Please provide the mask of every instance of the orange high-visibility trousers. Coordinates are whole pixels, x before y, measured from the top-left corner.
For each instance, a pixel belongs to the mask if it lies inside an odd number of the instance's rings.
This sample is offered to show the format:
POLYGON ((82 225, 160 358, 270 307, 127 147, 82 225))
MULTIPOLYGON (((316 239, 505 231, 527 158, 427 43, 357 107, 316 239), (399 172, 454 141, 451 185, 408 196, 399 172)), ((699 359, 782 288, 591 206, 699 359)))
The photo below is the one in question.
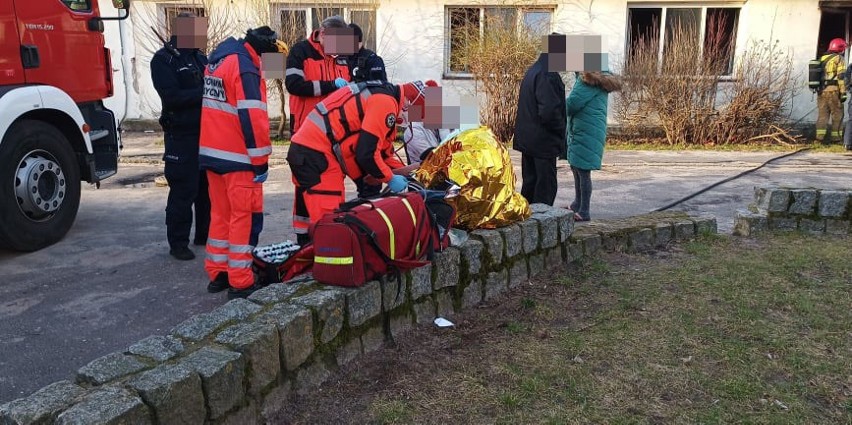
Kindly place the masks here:
POLYGON ((205 268, 212 282, 220 272, 227 272, 230 284, 234 289, 245 289, 255 284, 252 268, 252 253, 258 242, 258 238, 263 226, 263 197, 262 184, 253 182, 255 175, 250 171, 243 171, 220 174, 208 171, 208 181, 211 206, 211 218, 207 246, 207 257, 205 261, 205 268))
POLYGON ((336 158, 331 152, 320 152, 306 147, 297 143, 292 143, 287 157, 292 173, 292 181, 295 187, 293 222, 294 231, 302 244, 305 242, 311 225, 319 220, 322 216, 335 210, 345 201, 345 175, 336 158))

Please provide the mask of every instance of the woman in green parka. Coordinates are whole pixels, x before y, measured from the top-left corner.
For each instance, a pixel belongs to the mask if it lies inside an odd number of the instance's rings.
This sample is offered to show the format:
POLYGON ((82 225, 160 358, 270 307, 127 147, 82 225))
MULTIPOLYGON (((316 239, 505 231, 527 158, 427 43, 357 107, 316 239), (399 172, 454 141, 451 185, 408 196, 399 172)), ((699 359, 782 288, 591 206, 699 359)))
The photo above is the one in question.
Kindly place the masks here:
POLYGON ((608 94, 620 90, 621 85, 617 78, 608 72, 575 72, 576 78, 575 83, 566 101, 568 118, 568 150, 567 157, 574 177, 575 187, 575 198, 570 207, 575 214, 575 221, 590 221, 590 201, 592 189, 591 178, 591 170, 600 170, 606 141, 608 94))

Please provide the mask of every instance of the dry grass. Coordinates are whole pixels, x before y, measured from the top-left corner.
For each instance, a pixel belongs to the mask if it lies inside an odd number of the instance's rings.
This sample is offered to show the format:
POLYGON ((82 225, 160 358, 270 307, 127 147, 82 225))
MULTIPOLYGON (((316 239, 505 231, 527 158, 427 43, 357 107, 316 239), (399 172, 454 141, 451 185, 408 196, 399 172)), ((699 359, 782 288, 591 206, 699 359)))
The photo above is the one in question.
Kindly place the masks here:
POLYGON ((616 98, 615 111, 619 121, 633 134, 640 138, 646 137, 649 128, 662 127, 666 143, 672 145, 702 144, 713 145, 745 144, 757 141, 778 144, 794 144, 799 137, 789 126, 789 109, 797 83, 793 75, 791 54, 778 43, 755 40, 738 56, 728 81, 722 81, 719 77, 727 67, 734 46, 728 43, 723 22, 711 16, 707 25, 707 36, 703 43, 699 43, 699 28, 685 24, 675 24, 668 33, 662 60, 659 55, 660 37, 657 32, 637 41, 637 47, 622 66, 626 87, 616 98))
POLYGON ((803 423, 849 423, 852 419, 852 332, 852 305, 849 295, 852 270, 847 266, 852 239, 805 237, 793 234, 757 240, 711 238, 689 243, 680 248, 650 256, 610 256, 606 262, 594 261, 563 276, 526 285, 498 305, 454 318, 456 330, 418 329, 396 347, 383 349, 339 373, 319 393, 295 400, 292 409, 281 413, 279 423, 803 423))
POLYGON ((481 32, 478 24, 464 27, 462 41, 457 46, 453 46, 457 59, 475 78, 475 91, 484 95, 484 106, 480 111, 481 122, 490 128, 498 140, 504 143, 511 141, 514 133, 520 84, 526 71, 537 59, 541 43, 540 39, 527 30, 515 28, 495 18, 486 17, 484 25, 487 29, 481 32))

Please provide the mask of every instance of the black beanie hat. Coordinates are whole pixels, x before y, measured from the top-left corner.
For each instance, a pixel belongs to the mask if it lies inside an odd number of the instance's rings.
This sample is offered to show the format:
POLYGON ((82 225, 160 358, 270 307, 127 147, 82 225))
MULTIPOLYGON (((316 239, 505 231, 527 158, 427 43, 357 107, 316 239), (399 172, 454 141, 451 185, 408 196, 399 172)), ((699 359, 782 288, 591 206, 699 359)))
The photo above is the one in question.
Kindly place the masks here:
POLYGON ((277 38, 277 33, 268 26, 264 26, 257 28, 248 30, 245 39, 245 41, 251 45, 255 52, 259 54, 277 52, 277 48, 275 43, 277 38))
POLYGON ((363 42, 363 32, 361 28, 361 27, 354 23, 350 23, 348 26, 354 30, 354 34, 356 37, 358 42, 363 42))

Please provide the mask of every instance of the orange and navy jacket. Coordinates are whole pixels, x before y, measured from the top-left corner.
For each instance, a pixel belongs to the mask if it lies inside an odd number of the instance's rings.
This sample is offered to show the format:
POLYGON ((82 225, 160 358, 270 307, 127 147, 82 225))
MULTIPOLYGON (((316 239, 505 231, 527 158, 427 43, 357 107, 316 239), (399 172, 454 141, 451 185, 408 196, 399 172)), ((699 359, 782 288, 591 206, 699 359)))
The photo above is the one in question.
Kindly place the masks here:
POLYGON ((347 81, 351 80, 346 56, 339 56, 335 58, 324 53, 322 46, 318 41, 319 31, 314 31, 310 38, 295 44, 290 50, 287 58, 285 84, 287 90, 290 95, 290 125, 291 134, 295 134, 303 123, 308 113, 329 94, 337 90, 333 80, 341 78, 347 81))
POLYGON ((209 64, 205 70, 199 155, 200 167, 220 174, 239 171, 252 171, 258 175, 268 171, 268 158, 272 151, 269 130, 269 119, 267 111, 266 82, 260 77, 261 60, 248 43, 230 38, 220 44, 210 55, 209 64))
POLYGON ((334 156, 332 147, 335 141, 341 145, 341 154, 345 172, 351 179, 358 179, 367 173, 382 182, 388 182, 393 175, 392 170, 405 165, 394 156, 393 145, 397 132, 396 124, 400 111, 400 90, 398 86, 387 83, 352 83, 330 95, 309 113, 302 127, 292 138, 292 143, 334 156), (327 121, 320 111, 328 111, 327 121), (357 107, 359 97, 361 106, 357 107))

